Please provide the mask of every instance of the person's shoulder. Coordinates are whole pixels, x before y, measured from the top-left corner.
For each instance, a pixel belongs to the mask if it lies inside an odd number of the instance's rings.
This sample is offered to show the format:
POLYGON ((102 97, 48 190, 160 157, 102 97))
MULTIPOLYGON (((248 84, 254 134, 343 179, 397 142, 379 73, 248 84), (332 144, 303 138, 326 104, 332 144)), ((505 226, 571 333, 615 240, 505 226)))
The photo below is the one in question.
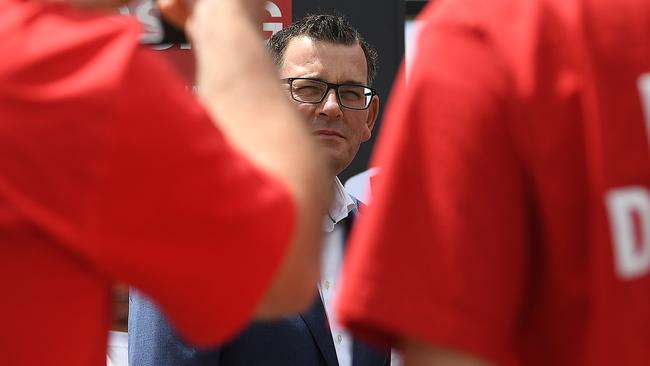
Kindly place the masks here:
POLYGON ((140 47, 139 40, 141 30, 140 26, 133 18, 114 14, 109 14, 102 12, 89 12, 81 11, 67 7, 58 8, 58 24, 44 25, 39 36, 56 32, 56 36, 47 37, 49 45, 43 49, 46 56, 48 51, 54 56, 74 58, 80 62, 90 62, 95 64, 105 72, 118 69, 121 62, 130 57, 140 47))
POLYGON ((35 42, 41 46, 33 50, 37 54, 64 50, 69 51, 74 47, 82 46, 91 43, 106 43, 112 41, 123 40, 131 44, 137 44, 140 31, 140 24, 131 17, 122 16, 115 12, 82 10, 60 3, 43 3, 23 1, 11 8, 12 12, 5 20, 10 21, 12 25, 4 30, 15 34, 28 37, 18 40, 22 44, 28 44, 33 47, 35 42))
POLYGON ((127 17, 101 12, 81 11, 63 4, 47 3, 18 2, 5 20, 12 25, 0 30, 3 39, 14 39, 0 46, 0 56, 12 56, 3 58, 5 71, 0 73, 11 77, 15 83, 19 83, 28 77, 30 86, 37 86, 46 83, 65 81, 66 87, 77 86, 86 82, 100 85, 95 82, 120 71, 120 66, 125 65, 138 47, 140 28, 136 21, 127 17), (67 83, 73 79, 75 83, 67 83))
POLYGON ((429 5, 418 18, 437 27, 462 28, 477 30, 485 30, 489 28, 495 28, 499 29, 504 28, 504 21, 523 18, 528 19, 543 13, 541 9, 547 7, 556 0, 531 0, 527 1, 511 0, 437 0, 429 5))
POLYGON ((138 53, 140 30, 139 24, 131 18, 110 13, 78 10, 63 4, 23 1, 17 3, 8 16, 0 15, 0 23, 5 22, 6 27, 0 27, 0 35, 4 41, 0 47, 0 57, 4 60, 0 66, 0 81, 6 88, 7 93, 18 93, 34 102, 46 101, 51 102, 53 98, 64 99, 94 98, 98 100, 107 95, 121 83, 126 70, 138 53))

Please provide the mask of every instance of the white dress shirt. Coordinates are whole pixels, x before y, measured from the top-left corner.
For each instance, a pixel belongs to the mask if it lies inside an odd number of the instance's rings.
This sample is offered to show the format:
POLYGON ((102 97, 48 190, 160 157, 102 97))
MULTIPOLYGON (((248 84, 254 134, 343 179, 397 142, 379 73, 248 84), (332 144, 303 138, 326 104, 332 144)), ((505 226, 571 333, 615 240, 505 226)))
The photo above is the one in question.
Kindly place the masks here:
POLYGON ((128 366, 128 333, 124 332, 116 331, 110 331, 109 336, 107 352, 107 366, 128 366))
POLYGON ((339 179, 335 177, 333 199, 324 223, 324 233, 323 253, 321 265, 321 280, 319 286, 319 290, 329 322, 338 360, 340 366, 352 366, 352 338, 338 323, 333 307, 340 285, 340 277, 343 260, 343 247, 345 232, 343 225, 337 225, 341 220, 345 219, 356 206, 355 202, 345 191, 339 179))

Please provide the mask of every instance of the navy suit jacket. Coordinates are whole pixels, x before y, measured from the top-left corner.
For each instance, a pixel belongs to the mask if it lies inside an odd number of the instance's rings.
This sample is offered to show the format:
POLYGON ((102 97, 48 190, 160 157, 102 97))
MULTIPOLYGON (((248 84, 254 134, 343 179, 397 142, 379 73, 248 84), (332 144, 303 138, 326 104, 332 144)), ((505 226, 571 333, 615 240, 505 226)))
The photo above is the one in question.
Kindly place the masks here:
MULTIPOLYGON (((277 321, 267 322, 254 322, 232 341, 214 349, 200 351, 186 345, 176 336, 164 317, 147 299, 134 291, 130 303, 129 328, 129 366, 245 366, 266 365, 289 366, 338 366, 335 348, 324 307, 320 296, 316 296, 314 303, 306 312, 277 321)), ((353 366, 390 366, 390 352, 386 350, 377 350, 354 339, 353 343, 352 358, 353 366)), ((353 219, 357 214, 356 210, 343 221, 347 232, 353 219)))

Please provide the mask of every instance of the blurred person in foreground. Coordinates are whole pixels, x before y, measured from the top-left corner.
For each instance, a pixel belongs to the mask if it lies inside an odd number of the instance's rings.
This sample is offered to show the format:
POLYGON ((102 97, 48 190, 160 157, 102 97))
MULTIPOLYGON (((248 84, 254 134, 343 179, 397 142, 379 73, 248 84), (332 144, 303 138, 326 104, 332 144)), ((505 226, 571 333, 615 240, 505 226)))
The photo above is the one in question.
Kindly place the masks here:
POLYGON ((374 160, 383 169, 373 187, 373 202, 354 232, 345 270, 339 318, 358 335, 382 344, 394 344, 403 350, 407 365, 641 365, 650 362, 650 151, 648 142, 650 119, 650 1, 630 0, 438 0, 429 5, 420 18, 421 30, 410 74, 389 103, 389 109, 374 160), (402 191, 417 199, 404 200, 402 191))
POLYGON ((327 163, 326 173, 331 183, 331 200, 323 228, 324 235, 321 279, 318 288, 320 294, 307 311, 273 322, 255 322, 236 337, 216 349, 200 350, 187 345, 180 339, 154 304, 136 291, 131 292, 129 324, 129 357, 131 365, 146 366, 216 365, 227 366, 277 365, 381 366, 390 364, 390 351, 377 350, 354 339, 341 328, 334 316, 333 301, 340 286, 340 271, 344 260, 345 242, 350 227, 359 213, 359 201, 346 192, 337 176, 352 162, 361 144, 369 139, 378 114, 379 99, 371 85, 376 73, 377 53, 342 16, 322 14, 308 16, 297 21, 272 36, 267 45, 279 70, 279 82, 286 90, 287 99, 293 100, 319 145, 327 163))
POLYGON ((200 102, 184 90, 182 79, 152 51, 138 45, 139 26, 132 20, 103 12, 120 4, 111 0, 48 2, 16 0, 0 0, 0 142, 0 268, 2 293, 11 294, 3 300, 0 309, 7 315, 0 344, 3 365, 105 365, 106 345, 111 316, 111 285, 118 282, 134 285, 157 300, 179 331, 191 341, 204 345, 214 344, 234 334, 250 317, 269 318, 306 308, 312 301, 319 272, 320 227, 326 201, 324 169, 308 130, 278 85, 274 67, 263 46, 258 23, 264 0, 195 1, 190 9, 183 1, 162 0, 160 9, 177 24, 187 25, 196 47, 200 102))

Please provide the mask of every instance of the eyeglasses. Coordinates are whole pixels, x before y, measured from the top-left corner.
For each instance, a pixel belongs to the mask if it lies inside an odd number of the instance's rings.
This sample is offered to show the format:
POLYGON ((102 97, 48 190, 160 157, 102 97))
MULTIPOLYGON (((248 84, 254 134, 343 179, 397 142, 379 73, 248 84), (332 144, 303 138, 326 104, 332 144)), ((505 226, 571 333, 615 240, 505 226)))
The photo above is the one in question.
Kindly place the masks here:
POLYGON ((294 100, 302 103, 317 104, 323 101, 329 90, 334 89, 336 94, 338 103, 343 107, 355 110, 366 110, 370 105, 373 97, 377 91, 367 86, 351 84, 337 84, 309 78, 287 78, 280 80, 289 85, 290 92, 291 96, 294 100))

